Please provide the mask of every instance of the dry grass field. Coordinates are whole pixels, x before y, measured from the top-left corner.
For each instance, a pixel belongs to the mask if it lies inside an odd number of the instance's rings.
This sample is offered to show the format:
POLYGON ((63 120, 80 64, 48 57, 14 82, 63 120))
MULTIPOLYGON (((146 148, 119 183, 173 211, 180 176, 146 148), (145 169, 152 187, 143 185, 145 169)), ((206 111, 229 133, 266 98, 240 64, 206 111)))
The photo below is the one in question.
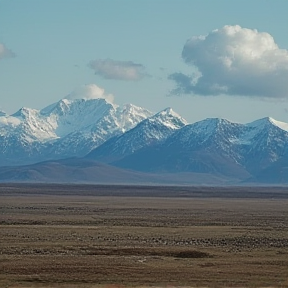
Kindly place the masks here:
POLYGON ((22 185, 1 184, 0 192, 0 287, 35 287, 82 288, 100 287, 105 288, 134 287, 288 287, 288 192, 283 188, 213 188, 116 186, 22 185))

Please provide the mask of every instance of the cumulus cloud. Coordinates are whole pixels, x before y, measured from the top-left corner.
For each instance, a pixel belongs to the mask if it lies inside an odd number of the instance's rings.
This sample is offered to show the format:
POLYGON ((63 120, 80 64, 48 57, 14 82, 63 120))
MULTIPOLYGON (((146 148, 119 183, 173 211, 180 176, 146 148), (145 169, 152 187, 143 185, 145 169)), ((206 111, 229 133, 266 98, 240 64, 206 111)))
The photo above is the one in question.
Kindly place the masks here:
POLYGON ((14 53, 10 50, 2 43, 0 43, 0 60, 4 58, 16 57, 14 56, 16 56, 15 53, 14 53))
POLYGON ((106 79, 111 79, 129 81, 137 81, 147 76, 147 74, 143 65, 135 63, 131 61, 116 61, 111 59, 107 59, 103 60, 99 59, 97 60, 93 60, 87 65, 96 72, 94 73, 106 79))
POLYGON ((66 97, 64 98, 72 100, 77 99, 83 99, 87 100, 92 99, 97 99, 102 98, 107 100, 108 102, 113 103, 114 99, 113 95, 111 94, 106 94, 104 89, 94 84, 85 84, 87 85, 83 85, 77 88, 66 97))
POLYGON ((191 65, 195 75, 186 75, 180 72, 171 74, 168 78, 176 82, 176 88, 171 92, 178 94, 215 95, 223 94, 230 95, 255 96, 269 98, 288 98, 288 50, 279 48, 270 34, 244 28, 237 26, 224 26, 223 28, 215 30, 205 36, 201 36, 193 37, 185 43, 182 53, 182 57, 186 64, 191 65))

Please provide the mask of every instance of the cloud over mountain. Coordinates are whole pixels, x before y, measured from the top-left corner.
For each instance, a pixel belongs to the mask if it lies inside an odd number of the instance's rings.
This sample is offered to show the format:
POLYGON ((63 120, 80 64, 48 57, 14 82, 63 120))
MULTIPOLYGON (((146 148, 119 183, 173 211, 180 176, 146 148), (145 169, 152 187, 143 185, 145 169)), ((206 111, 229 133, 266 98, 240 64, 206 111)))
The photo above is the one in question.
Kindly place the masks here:
POLYGON ((279 48, 270 34, 237 26, 224 26, 223 28, 214 30, 205 36, 196 36, 189 39, 184 46, 182 53, 182 57, 185 63, 192 66, 191 75, 186 75, 180 72, 171 74, 168 78, 176 82, 176 87, 172 92, 178 94, 217 95, 223 94, 229 95, 252 96, 270 98, 288 98, 288 50, 279 48))
POLYGON ((72 100, 77 99, 87 99, 85 100, 91 99, 95 99, 102 98, 107 100, 108 102, 113 103, 114 99, 113 95, 111 94, 106 94, 104 89, 94 84, 85 84, 87 85, 83 85, 77 88, 73 91, 67 96, 64 98, 72 100))
POLYGON ((16 56, 14 52, 13 52, 9 49, 2 43, 0 43, 0 60, 4 58, 14 57, 16 56))
POLYGON ((138 64, 131 61, 118 61, 110 59, 99 59, 97 60, 93 60, 89 62, 88 66, 95 71, 95 74, 107 79, 121 80, 128 81, 137 81, 147 76, 147 73, 145 72, 145 68, 142 64, 138 64))

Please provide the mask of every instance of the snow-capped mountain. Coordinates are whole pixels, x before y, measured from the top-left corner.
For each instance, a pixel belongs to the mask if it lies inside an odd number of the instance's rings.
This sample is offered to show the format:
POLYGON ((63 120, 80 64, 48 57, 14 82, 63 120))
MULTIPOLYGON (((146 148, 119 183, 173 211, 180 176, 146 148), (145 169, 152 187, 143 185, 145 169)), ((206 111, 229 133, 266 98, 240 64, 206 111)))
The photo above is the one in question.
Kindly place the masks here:
MULTIPOLYGON (((105 162, 106 171, 118 171, 127 175, 138 175, 142 179, 150 179, 152 174, 181 175, 186 179, 195 179, 199 176, 203 180, 213 177, 223 183, 240 183, 244 181, 262 183, 288 183, 288 123, 281 122, 268 117, 246 124, 233 123, 225 119, 209 118, 190 125, 170 107, 154 115, 149 111, 143 108, 128 104, 121 107, 101 97, 74 99, 67 97, 41 110, 22 108, 11 116, 0 111, 0 166, 17 165, 25 165, 42 161, 49 161, 42 164, 34 164, 33 173, 29 170, 32 166, 23 166, 19 171, 17 167, 4 168, 2 175, 6 180, 12 175, 16 179, 37 178, 36 167, 41 167, 41 179, 49 179, 50 175, 43 175, 58 166, 56 159, 79 157, 71 162, 59 162, 62 170, 67 168, 71 172, 79 161, 78 171, 84 175, 88 171, 80 170, 88 163, 94 167, 97 162, 105 162), (130 169, 129 173, 123 173, 123 169, 130 169), (17 171, 23 173, 18 177, 17 171)), ((89 179, 93 179, 91 169, 89 179)), ((67 176, 66 180, 74 177, 67 176)))
MULTIPOLYGON (((59 119, 57 128, 56 130, 60 139, 48 146, 49 155, 53 155, 50 159, 61 157, 83 156, 90 152, 90 151, 103 143, 110 138, 123 133, 132 128, 144 119, 153 114, 145 109, 129 104, 120 107, 116 105, 108 103, 105 99, 100 99, 82 100, 75 100, 71 102, 68 113, 67 112, 59 119)), ((54 112, 51 117, 55 117, 54 112)))
POLYGON ((112 138, 101 145, 88 154, 85 158, 99 160, 103 162, 109 163, 134 153, 143 147, 147 147, 162 141, 172 134, 175 130, 179 129, 188 124, 186 120, 176 113, 170 108, 166 108, 166 109, 140 122, 136 127, 117 137, 112 138))
POLYGON ((241 139, 239 139, 242 144, 243 148, 242 152, 244 157, 243 165, 252 173, 256 173, 262 169, 264 169, 284 156, 288 154, 288 124, 278 121, 277 121, 272 118, 269 117, 258 120, 246 125, 246 131, 242 135, 241 139))
POLYGON ((270 118, 264 118, 248 124, 242 124, 232 123, 223 119, 207 119, 193 124, 187 125, 171 134, 166 140, 159 142, 154 145, 147 146, 124 158, 114 162, 113 164, 119 167, 148 172, 192 172, 211 173, 244 179, 248 178, 258 173, 280 159, 287 159, 288 151, 288 137, 287 124, 270 118))
POLYGON ((152 115, 151 111, 130 104, 120 107, 102 98, 97 99, 74 99, 76 100, 63 99, 39 111, 34 109, 26 108, 22 108, 13 115, 4 115, 0 117, 0 161, 1 165, 25 164, 35 162, 51 159, 56 159, 75 156, 82 156, 88 153, 93 149, 107 140, 111 137, 121 134, 132 128, 144 119, 152 115))

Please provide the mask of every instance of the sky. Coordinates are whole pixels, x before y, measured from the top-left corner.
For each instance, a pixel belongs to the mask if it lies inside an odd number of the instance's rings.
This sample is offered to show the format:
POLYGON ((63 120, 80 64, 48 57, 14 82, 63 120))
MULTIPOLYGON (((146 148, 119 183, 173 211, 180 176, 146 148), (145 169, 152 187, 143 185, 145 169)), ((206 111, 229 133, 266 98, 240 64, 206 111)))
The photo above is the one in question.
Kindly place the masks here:
POLYGON ((82 97, 86 98, 103 97, 119 105, 130 103, 146 108, 155 113, 170 106, 190 123, 217 116, 235 122, 246 123, 268 116, 280 121, 288 122, 288 18, 286 14, 288 10, 288 0, 114 0, 0 0, 0 109, 9 114, 14 113, 22 107, 41 109, 65 97, 72 98, 82 97))

